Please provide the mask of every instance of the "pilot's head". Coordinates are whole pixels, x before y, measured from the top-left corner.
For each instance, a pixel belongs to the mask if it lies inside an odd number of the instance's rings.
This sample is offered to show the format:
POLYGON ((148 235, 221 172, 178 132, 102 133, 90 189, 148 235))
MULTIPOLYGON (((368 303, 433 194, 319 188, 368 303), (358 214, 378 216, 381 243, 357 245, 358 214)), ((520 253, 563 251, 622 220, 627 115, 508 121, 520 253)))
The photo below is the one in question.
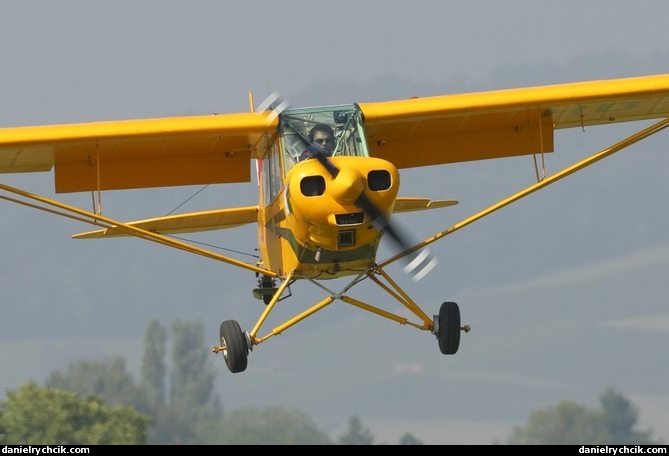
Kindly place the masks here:
POLYGON ((321 123, 314 126, 310 131, 308 136, 311 143, 316 147, 326 156, 331 156, 334 148, 334 131, 329 125, 321 123))

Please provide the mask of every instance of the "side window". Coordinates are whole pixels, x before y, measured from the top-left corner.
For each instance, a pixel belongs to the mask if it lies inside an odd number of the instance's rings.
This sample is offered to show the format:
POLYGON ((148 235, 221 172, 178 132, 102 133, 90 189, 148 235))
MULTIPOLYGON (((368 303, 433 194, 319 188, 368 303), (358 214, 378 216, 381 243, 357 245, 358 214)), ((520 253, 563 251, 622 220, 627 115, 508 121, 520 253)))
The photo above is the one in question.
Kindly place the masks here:
POLYGON ((350 156, 366 156, 367 154, 363 146, 360 133, 359 112, 353 111, 334 116, 340 120, 336 128, 337 142, 335 155, 350 156))
POLYGON ((263 191, 263 202, 264 206, 268 206, 271 202, 271 188, 270 173, 268 172, 270 168, 270 160, 268 156, 262 160, 260 164, 262 171, 261 175, 263 179, 262 185, 263 191))
POLYGON ((275 142, 270 148, 267 156, 263 161, 263 166, 264 205, 269 205, 276 199, 283 186, 283 177, 281 169, 281 163, 278 142, 275 142))
POLYGON ((283 121, 283 125, 281 137, 284 163, 284 170, 287 174, 293 166, 299 161, 299 157, 306 147, 305 139, 300 135, 300 128, 295 126, 295 121, 291 125, 291 120, 283 121))
POLYGON ((272 146, 270 152, 271 161, 270 164, 271 188, 271 196, 272 202, 278 196, 280 192, 283 187, 283 179, 279 149, 278 142, 275 142, 272 146))

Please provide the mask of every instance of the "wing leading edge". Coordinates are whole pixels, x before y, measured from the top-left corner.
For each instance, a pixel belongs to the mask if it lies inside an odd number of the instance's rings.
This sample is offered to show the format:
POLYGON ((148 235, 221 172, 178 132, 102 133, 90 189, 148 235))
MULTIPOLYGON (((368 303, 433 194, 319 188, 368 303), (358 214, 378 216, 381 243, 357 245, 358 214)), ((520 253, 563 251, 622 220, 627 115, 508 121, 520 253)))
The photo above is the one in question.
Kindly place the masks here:
POLYGON ((371 155, 389 160, 399 168, 404 168, 550 152, 554 150, 553 134, 556 129, 592 126, 649 119, 669 117, 669 74, 651 76, 595 81, 432 97, 373 103, 358 103, 363 113, 371 155))

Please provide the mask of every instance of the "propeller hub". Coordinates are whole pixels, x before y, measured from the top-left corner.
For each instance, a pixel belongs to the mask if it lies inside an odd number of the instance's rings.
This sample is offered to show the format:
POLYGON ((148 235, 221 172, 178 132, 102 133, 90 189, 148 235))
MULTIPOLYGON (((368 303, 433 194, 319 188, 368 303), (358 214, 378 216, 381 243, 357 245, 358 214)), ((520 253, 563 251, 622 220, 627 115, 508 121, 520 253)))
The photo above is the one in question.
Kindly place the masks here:
POLYGON ((348 167, 339 170, 339 172, 328 187, 328 191, 331 192, 331 197, 342 204, 353 204, 365 189, 365 179, 358 169, 352 167, 348 167))

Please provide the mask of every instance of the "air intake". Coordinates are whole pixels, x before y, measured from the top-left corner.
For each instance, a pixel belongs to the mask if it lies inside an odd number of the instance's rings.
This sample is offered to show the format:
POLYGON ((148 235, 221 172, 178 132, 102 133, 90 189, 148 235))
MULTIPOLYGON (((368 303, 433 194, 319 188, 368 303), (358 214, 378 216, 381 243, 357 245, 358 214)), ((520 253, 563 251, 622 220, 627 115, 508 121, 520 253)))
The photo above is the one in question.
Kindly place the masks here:
POLYGON ((391 185, 391 177, 390 173, 386 170, 376 170, 374 171, 370 171, 367 176, 368 186, 372 191, 381 191, 389 189, 391 185))
POLYGON ((364 212, 357 212, 359 213, 343 214, 335 214, 336 224, 340 226, 353 225, 358 225, 363 223, 364 219, 364 212))
POLYGON ((355 245, 355 230, 346 230, 342 231, 339 231, 338 236, 338 246, 340 247, 351 246, 355 245))

